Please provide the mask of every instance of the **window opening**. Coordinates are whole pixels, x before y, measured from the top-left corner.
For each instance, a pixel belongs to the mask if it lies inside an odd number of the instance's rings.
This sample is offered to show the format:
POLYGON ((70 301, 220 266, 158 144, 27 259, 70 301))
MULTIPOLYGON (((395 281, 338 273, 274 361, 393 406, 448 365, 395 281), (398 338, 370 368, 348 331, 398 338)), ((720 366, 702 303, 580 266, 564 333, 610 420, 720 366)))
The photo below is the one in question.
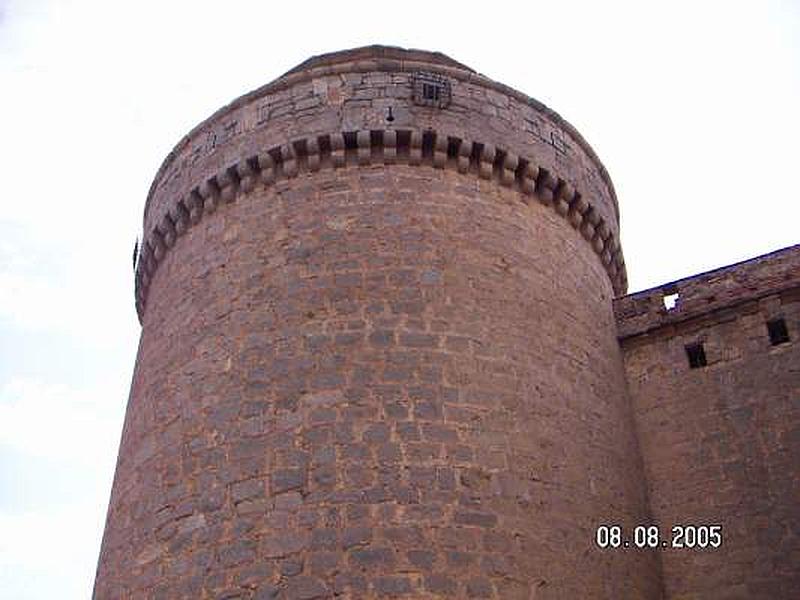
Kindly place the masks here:
POLYGON ((707 364, 704 348, 702 343, 689 344, 685 347, 690 368, 694 369, 706 366, 707 364))
POLYGON ((767 327, 770 341, 773 346, 785 343, 789 341, 788 330, 784 318, 779 318, 767 322, 767 327))
POLYGON ((667 311, 670 311, 676 308, 680 295, 678 292, 673 292, 675 293, 664 294, 663 299, 664 306, 667 311))
POLYGON ((413 77, 413 100, 415 104, 440 108, 445 108, 451 103, 451 86, 449 80, 443 76, 434 73, 422 72, 416 72, 413 77))

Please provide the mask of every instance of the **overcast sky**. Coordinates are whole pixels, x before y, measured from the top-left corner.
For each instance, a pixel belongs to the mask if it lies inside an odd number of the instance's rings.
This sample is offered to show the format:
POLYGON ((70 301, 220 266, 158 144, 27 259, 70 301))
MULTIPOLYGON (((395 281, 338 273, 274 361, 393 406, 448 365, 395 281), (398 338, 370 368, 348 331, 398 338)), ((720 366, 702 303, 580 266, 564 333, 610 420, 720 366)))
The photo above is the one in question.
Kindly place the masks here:
POLYGON ((374 43, 438 50, 545 103, 571 122, 597 151, 616 185, 622 217, 622 240, 632 292, 797 243, 800 199, 796 191, 800 129, 800 1, 534 2, 509 3, 389 2, 151 2, 0 0, 0 475, 0 597, 12 599, 82 599, 90 595, 139 333, 133 302, 132 246, 140 231, 145 194, 162 159, 189 129, 230 100, 279 76, 313 54, 374 43))

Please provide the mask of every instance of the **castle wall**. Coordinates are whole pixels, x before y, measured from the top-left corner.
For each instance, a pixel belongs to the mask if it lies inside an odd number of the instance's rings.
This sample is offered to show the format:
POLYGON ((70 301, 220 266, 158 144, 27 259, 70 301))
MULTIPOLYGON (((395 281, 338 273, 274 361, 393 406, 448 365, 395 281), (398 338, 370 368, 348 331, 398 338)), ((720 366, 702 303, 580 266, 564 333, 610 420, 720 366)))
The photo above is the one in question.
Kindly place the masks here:
POLYGON ((613 191, 587 145, 559 118, 459 67, 400 51, 407 61, 313 63, 223 110, 182 142, 159 173, 145 211, 145 241, 137 275, 137 304, 143 328, 95 586, 95 598, 375 598, 388 596, 522 598, 655 598, 660 594, 659 566, 653 553, 599 552, 593 544, 598 523, 640 524, 649 514, 610 298, 625 286, 613 191), (410 98, 408 74, 421 66, 453 77, 453 110, 415 106, 410 98), (195 143, 233 114, 241 114, 242 133, 191 158, 195 143), (269 114, 268 125, 247 124, 267 92, 291 97, 269 114), (527 115, 554 129, 546 145, 527 128, 527 115), (559 151, 554 128, 572 142, 559 151), (389 101, 397 122, 385 121, 389 101))
POLYGON ((800 247, 796 246, 759 258, 614 300, 628 381, 643 455, 653 517, 671 543, 670 530, 673 525, 721 525, 723 545, 717 549, 696 550, 667 548, 661 552, 666 598, 793 598, 800 584, 797 566, 800 561, 799 513, 800 483, 797 476, 800 451, 800 247), (782 317, 788 329, 790 341, 772 346, 766 323, 782 317), (690 369, 686 346, 702 343, 707 365, 690 369), (665 310, 663 296, 679 293, 674 309, 665 310))

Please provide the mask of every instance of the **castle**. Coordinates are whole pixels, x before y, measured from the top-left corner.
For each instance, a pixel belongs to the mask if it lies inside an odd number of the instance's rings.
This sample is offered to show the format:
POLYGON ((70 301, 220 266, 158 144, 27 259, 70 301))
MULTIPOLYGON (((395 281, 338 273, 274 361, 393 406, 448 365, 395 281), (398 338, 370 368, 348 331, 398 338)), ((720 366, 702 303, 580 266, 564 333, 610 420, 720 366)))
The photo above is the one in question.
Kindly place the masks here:
POLYGON ((136 304, 142 331, 97 572, 94 599, 262 599, 275 598, 714 599, 791 598, 800 587, 800 418, 800 245, 628 296, 615 188, 597 156, 578 132, 550 108, 439 53, 374 46, 317 56, 220 110, 188 134, 163 162, 146 200, 143 239, 136 269, 136 304))

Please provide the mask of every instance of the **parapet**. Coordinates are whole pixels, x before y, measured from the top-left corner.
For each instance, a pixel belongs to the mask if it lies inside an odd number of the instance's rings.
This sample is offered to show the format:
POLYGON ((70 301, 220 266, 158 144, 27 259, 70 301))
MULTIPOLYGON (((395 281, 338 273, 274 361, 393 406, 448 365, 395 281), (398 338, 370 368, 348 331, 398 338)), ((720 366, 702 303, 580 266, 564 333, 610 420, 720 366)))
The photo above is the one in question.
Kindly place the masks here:
POLYGON ((763 297, 786 293, 800 287, 800 244, 798 244, 741 262, 706 272, 618 298, 614 302, 614 310, 617 321, 619 338, 623 339, 648 333, 658 329, 712 313, 724 314, 727 310, 739 305, 756 302, 763 297))

